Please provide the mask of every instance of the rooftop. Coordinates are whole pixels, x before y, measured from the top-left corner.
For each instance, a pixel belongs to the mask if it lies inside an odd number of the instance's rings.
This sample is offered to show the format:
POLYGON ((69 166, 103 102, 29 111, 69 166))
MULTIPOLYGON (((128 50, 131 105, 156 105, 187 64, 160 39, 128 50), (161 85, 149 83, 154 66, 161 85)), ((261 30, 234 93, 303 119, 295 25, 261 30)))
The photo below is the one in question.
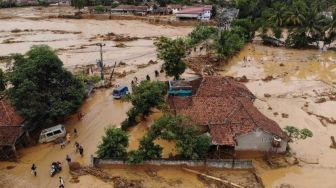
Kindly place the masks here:
POLYGON ((0 98, 0 146, 9 146, 14 145, 16 141, 23 133, 23 131, 21 125, 23 122, 23 118, 15 112, 14 108, 10 105, 10 103, 3 98, 0 98))
POLYGON ((148 7, 147 6, 143 6, 127 5, 120 5, 110 10, 115 10, 130 11, 147 11, 148 7))
POLYGON ((210 11, 212 10, 212 6, 210 5, 205 5, 207 6, 195 7, 188 7, 184 8, 176 14, 198 14, 202 13, 206 11, 210 11))
POLYGON ((169 96, 168 101, 171 108, 178 114, 185 115, 191 117, 191 123, 195 125, 208 126, 212 137, 213 144, 218 145, 228 145, 235 146, 235 136, 246 134, 257 129, 261 129, 266 132, 276 135, 282 138, 287 138, 286 134, 280 128, 277 123, 267 118, 253 105, 254 95, 242 84, 235 81, 229 77, 223 77, 213 76, 203 78, 197 90, 196 94, 191 97, 179 97, 169 96))
POLYGON ((3 126, 19 126, 23 123, 23 119, 20 115, 16 113, 14 109, 10 104, 9 102, 2 98, 2 100, 0 97, 0 127, 3 126))

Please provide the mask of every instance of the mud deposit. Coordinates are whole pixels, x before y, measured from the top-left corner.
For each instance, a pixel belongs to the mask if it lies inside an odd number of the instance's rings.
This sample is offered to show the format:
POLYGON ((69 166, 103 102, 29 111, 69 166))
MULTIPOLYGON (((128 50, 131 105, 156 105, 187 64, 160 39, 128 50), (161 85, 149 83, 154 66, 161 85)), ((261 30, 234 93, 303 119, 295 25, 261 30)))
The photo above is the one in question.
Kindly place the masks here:
MULTIPOLYGON (((123 69, 137 69, 136 65, 144 64, 151 60, 156 60, 156 55, 153 41, 156 37, 163 36, 173 37, 186 35, 191 31, 192 27, 182 27, 162 26, 152 25, 144 22, 133 20, 104 20, 84 19, 78 20, 72 19, 68 20, 64 19, 24 19, 21 17, 10 19, 0 19, 0 56, 4 58, 10 54, 15 53, 25 53, 32 45, 45 44, 50 46, 56 50, 65 67, 69 69, 73 69, 77 66, 92 64, 96 64, 96 60, 100 58, 99 49, 96 43, 102 42, 107 45, 103 48, 104 56, 104 61, 106 65, 112 65, 116 62, 124 62, 127 66, 123 69), (108 35, 113 33, 113 40, 109 40, 108 35), (120 42, 124 44, 123 48, 118 47, 120 42)), ((5 13, 7 10, 0 9, 0 16, 3 10, 5 13)), ((6 67, 3 63, 1 67, 6 67)))
POLYGON ((300 167, 286 167, 275 170, 262 167, 257 169, 258 174, 261 175, 266 187, 279 187, 288 184, 299 188, 328 187, 336 187, 336 182, 330 178, 336 173, 336 150, 329 147, 331 143, 330 137, 336 135, 336 127, 333 120, 336 120, 336 101, 333 99, 336 91, 336 55, 335 51, 302 50, 294 50, 279 48, 268 47, 256 44, 248 44, 241 52, 231 60, 229 64, 221 68, 220 74, 240 77, 246 76, 249 81, 245 84, 257 97, 255 104, 261 112, 271 119, 275 121, 283 128, 288 125, 298 127, 299 129, 306 128, 310 129, 313 133, 313 137, 302 140, 295 140, 289 144, 291 149, 291 153, 298 158, 300 167))

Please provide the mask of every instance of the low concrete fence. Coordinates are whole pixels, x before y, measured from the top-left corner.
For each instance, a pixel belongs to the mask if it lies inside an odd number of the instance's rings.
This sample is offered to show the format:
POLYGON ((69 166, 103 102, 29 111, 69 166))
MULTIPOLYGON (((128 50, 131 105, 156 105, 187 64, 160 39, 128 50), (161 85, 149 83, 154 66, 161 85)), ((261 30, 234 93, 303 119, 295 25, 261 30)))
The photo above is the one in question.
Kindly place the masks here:
MULTIPOLYGON (((143 165, 164 166, 177 166, 198 167, 220 168, 229 169, 250 169, 254 168, 251 160, 241 160, 235 159, 237 160, 228 159, 216 160, 212 159, 204 160, 183 160, 163 159, 160 159, 156 160, 147 160, 137 165, 143 165)), ((91 164, 94 166, 111 166, 115 165, 118 166, 129 165, 126 160, 118 159, 100 159, 92 156, 91 159, 91 164)))

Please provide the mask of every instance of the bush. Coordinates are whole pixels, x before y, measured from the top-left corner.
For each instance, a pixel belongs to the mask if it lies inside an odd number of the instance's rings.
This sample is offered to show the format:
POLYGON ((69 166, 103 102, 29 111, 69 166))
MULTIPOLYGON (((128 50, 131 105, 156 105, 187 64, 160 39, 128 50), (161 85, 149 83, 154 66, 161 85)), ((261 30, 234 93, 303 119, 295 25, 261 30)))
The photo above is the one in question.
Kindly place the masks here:
POLYGON ((130 151, 128 154, 127 162, 130 164, 138 164, 143 162, 144 158, 141 152, 137 150, 133 151, 130 151))
POLYGON ((104 13, 105 11, 105 10, 104 6, 100 5, 99 5, 95 7, 95 12, 98 13, 104 13))
POLYGON ((288 134, 288 135, 290 138, 305 139, 308 137, 312 137, 313 135, 312 131, 308 130, 310 129, 305 128, 300 130, 297 128, 293 126, 287 126, 286 125, 285 130, 288 134))
POLYGON ((312 137, 313 135, 312 131, 308 130, 310 129, 305 128, 301 130, 300 131, 300 138, 305 139, 308 137, 312 137))
POLYGON ((128 138, 127 133, 122 130, 119 128, 107 128, 105 132, 105 136, 102 137, 102 142, 98 147, 97 154, 99 158, 116 158, 120 159, 121 158, 125 158, 127 154, 126 149, 128 146, 128 138))

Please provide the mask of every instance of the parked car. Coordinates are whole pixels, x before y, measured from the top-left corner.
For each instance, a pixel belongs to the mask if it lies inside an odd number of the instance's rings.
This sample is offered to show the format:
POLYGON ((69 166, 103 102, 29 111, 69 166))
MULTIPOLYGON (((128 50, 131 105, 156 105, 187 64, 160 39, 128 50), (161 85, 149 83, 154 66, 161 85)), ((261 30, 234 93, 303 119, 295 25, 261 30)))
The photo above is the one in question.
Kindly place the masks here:
POLYGON ((45 143, 53 141, 59 138, 65 137, 66 133, 66 129, 65 129, 64 125, 58 124, 60 125, 55 126, 42 130, 41 134, 40 132, 39 143, 45 143))
POLYGON ((118 99, 119 99, 124 96, 128 94, 129 92, 128 87, 126 86, 121 86, 113 90, 112 94, 113 98, 118 99))

